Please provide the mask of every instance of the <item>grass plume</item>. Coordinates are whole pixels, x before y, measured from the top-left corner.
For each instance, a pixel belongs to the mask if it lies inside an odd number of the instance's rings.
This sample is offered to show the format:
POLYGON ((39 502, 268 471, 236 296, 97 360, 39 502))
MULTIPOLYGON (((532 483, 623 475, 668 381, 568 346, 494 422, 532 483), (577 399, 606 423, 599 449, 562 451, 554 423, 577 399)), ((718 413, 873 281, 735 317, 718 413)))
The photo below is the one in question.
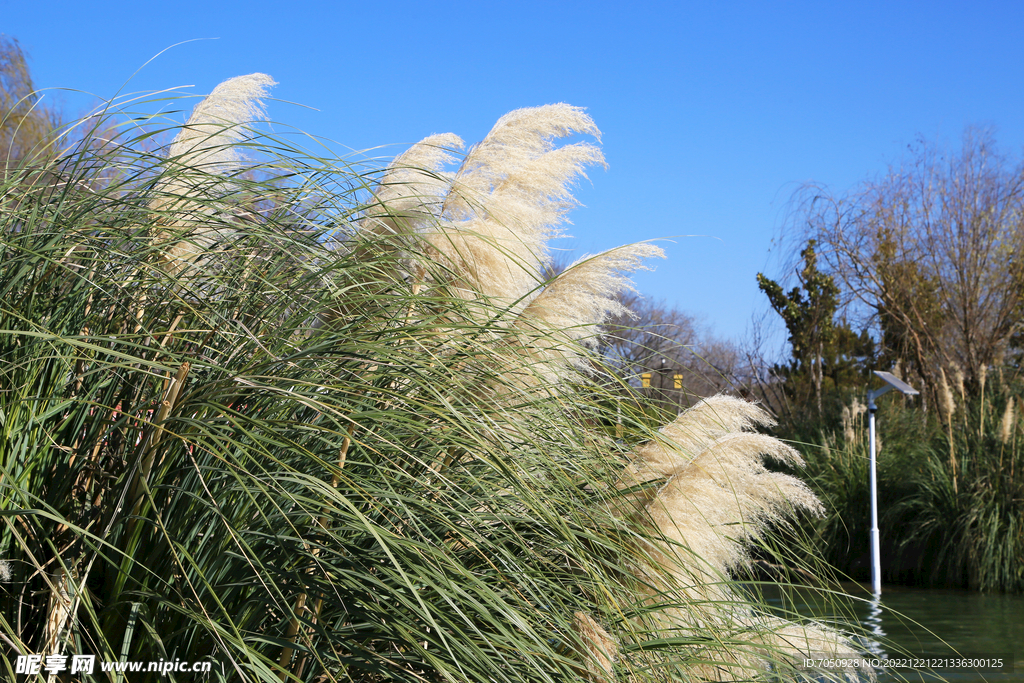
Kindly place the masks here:
POLYGON ((153 198, 149 204, 158 225, 164 226, 157 236, 178 241, 165 252, 173 270, 180 270, 182 264, 211 249, 217 242, 229 239, 235 232, 229 224, 237 213, 229 204, 216 201, 239 187, 230 180, 242 170, 246 156, 244 143, 251 135, 249 126, 264 116, 263 100, 275 82, 265 74, 256 73, 230 79, 220 84, 194 108, 187 122, 182 126, 169 147, 164 167, 153 190, 153 198))
POLYGON ((0 216, 4 258, 0 268, 0 433, 0 506, 0 556, 18 567, 19 586, 0 589, 0 632, 5 658, 30 653, 97 654, 101 659, 158 660, 180 653, 214 663, 211 681, 512 682, 658 680, 669 670, 690 678, 749 679, 803 649, 843 648, 844 640, 823 628, 771 619, 738 590, 731 575, 746 562, 748 549, 796 510, 817 511, 817 502, 796 479, 766 470, 763 457, 799 463, 791 449, 751 430, 768 422, 762 410, 722 396, 700 404, 654 436, 639 410, 628 415, 621 443, 609 433, 622 384, 606 373, 596 340, 631 272, 661 251, 646 242, 586 258, 544 283, 549 244, 572 206, 571 183, 602 156, 593 143, 554 144, 570 134, 599 134, 583 110, 563 104, 513 111, 459 160, 460 139, 450 134, 425 138, 368 182, 342 160, 314 157, 289 142, 249 134, 271 80, 256 73, 223 83, 201 103, 160 160, 144 147, 152 131, 126 126, 116 145, 85 146, 63 163, 71 179, 58 203, 14 183, 1 188, 24 199, 0 216), (116 164, 138 170, 87 193, 74 190, 116 164), (244 154, 256 158, 261 174, 245 173, 244 154))

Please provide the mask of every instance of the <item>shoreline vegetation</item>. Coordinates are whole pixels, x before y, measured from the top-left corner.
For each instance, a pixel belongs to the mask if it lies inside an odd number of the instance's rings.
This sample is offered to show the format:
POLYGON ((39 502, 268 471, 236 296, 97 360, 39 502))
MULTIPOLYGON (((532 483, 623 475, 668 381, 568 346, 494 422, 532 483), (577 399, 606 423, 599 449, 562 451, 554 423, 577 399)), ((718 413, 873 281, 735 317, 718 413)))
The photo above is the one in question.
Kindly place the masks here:
POLYGON ((8 164, 0 182, 0 511, 0 641, 8 677, 17 654, 93 654, 103 661, 212 660, 211 681, 464 681, 849 680, 859 672, 801 669, 806 654, 856 657, 859 642, 833 625, 775 616, 739 580, 754 559, 822 576, 792 520, 823 511, 816 497, 800 479, 764 466, 768 459, 799 469, 797 450, 759 431, 773 422, 765 411, 735 397, 717 396, 699 402, 658 430, 649 424, 649 406, 598 354, 599 325, 624 310, 616 295, 630 287, 628 275, 660 250, 646 242, 586 257, 550 278, 547 245, 574 204, 572 183, 601 158, 597 127, 581 109, 563 104, 518 110, 501 118, 484 140, 465 151, 456 135, 430 136, 381 169, 309 154, 295 137, 271 137, 258 124, 271 78, 256 73, 227 81, 196 106, 185 126, 147 113, 102 115, 8 164))
POLYGON ((796 445, 808 462, 812 486, 834 511, 818 527, 820 544, 833 566, 863 579, 868 525, 866 391, 875 381, 872 370, 888 370, 922 392, 918 399, 882 398, 878 418, 881 441, 878 469, 884 580, 920 585, 968 588, 983 591, 1024 592, 1024 455, 1019 444, 1022 397, 1024 278, 1024 160, 1002 154, 989 132, 968 129, 958 150, 919 142, 885 173, 841 195, 814 185, 795 194, 789 235, 801 248, 792 270, 800 284, 786 292, 780 284, 758 273, 758 284, 789 331, 789 359, 758 375, 751 390, 781 422, 774 434, 796 445))
MULTIPOLYGON (((1019 444, 1018 379, 994 372, 984 397, 956 404, 947 417, 924 413, 918 402, 898 398, 881 400, 877 423, 879 428, 878 485, 883 581, 913 586, 1021 593, 1024 589, 1024 521, 1024 483, 1020 480, 1024 461, 1019 444), (978 432, 983 411, 989 414, 984 431, 978 432)), ((869 580, 868 531, 870 525, 867 430, 863 404, 854 396, 846 406, 838 406, 839 425, 829 428, 816 421, 786 435, 809 463, 803 474, 827 507, 835 511, 810 525, 808 532, 816 535, 818 550, 838 573, 862 581, 869 580)))

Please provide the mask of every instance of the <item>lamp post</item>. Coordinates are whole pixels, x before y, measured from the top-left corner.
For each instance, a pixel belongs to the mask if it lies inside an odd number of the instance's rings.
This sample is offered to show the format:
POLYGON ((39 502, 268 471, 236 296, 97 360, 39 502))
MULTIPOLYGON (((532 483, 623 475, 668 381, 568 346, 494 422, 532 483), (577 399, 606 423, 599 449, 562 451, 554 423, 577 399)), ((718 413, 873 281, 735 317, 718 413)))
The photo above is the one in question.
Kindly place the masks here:
POLYGON ((896 389, 905 395, 910 396, 919 395, 918 391, 890 373, 883 371, 874 371, 874 375, 883 380, 887 384, 878 390, 868 390, 867 395, 869 418, 870 478, 871 512, 871 520, 872 526, 870 532, 872 571, 872 586, 876 598, 880 596, 881 588, 880 547, 877 504, 876 453, 875 430, 875 413, 877 409, 875 399, 892 389, 896 389))

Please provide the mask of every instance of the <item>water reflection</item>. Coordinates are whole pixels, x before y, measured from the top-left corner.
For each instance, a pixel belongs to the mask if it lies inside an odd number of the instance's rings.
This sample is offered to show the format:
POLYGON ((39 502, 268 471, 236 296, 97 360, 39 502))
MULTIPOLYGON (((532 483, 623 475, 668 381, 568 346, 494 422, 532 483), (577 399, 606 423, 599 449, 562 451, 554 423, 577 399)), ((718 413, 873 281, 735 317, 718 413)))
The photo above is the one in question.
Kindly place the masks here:
POLYGON ((864 650, 874 658, 881 659, 888 658, 882 643, 886 639, 886 634, 883 628, 883 622, 882 618, 883 612, 880 596, 876 593, 870 600, 867 616, 863 619, 863 624, 866 629, 866 633, 863 639, 864 650))
POLYGON ((898 680, 923 681, 946 680, 955 683, 973 681, 1024 682, 1024 595, 986 594, 952 590, 931 590, 886 586, 880 598, 858 584, 843 584, 841 589, 850 595, 833 594, 826 596, 807 590, 765 590, 765 598, 780 612, 800 615, 842 627, 854 624, 860 627, 858 641, 867 653, 876 658, 904 656, 938 656, 1005 657, 1013 662, 1013 672, 943 671, 940 676, 916 670, 904 670, 895 675, 890 672, 880 672, 880 683, 898 680))

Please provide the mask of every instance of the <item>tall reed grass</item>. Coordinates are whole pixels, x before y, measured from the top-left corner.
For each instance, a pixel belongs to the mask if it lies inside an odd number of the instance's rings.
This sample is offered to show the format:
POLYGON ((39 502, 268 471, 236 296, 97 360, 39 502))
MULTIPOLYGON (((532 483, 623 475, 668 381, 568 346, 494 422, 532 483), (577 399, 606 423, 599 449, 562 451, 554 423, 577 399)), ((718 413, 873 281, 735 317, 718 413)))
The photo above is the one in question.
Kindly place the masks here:
MULTIPOLYGON (((464 156, 454 135, 429 137, 382 169, 309 154, 293 138, 269 136, 254 124, 271 79, 255 73, 220 85, 182 127, 153 115, 117 115, 43 169, 25 163, 0 184, 0 512, 0 641, 8 678, 16 655, 94 654, 104 661, 212 660, 214 681, 518 681, 800 678, 796 664, 805 652, 852 653, 846 639, 828 626, 779 620, 750 600, 731 576, 749 562, 749 548, 798 510, 818 512, 818 502, 797 479, 765 470, 763 456, 799 463, 795 451, 753 431, 766 414, 734 399, 708 399, 657 434, 648 430, 636 397, 603 371, 593 343, 629 273, 659 251, 646 243, 589 257, 546 282, 547 243, 572 205, 571 183, 602 156, 593 143, 555 144, 570 134, 598 135, 584 111, 564 104, 512 112, 464 156), (614 439, 615 405, 623 409, 624 439, 614 439)), ((164 679, 144 672, 131 682, 164 679)), ((800 562, 797 548, 782 562, 800 562)))
MULTIPOLYGON (((1008 371, 990 374, 986 394, 976 397, 949 390, 938 416, 924 411, 921 406, 898 399, 883 401, 878 416, 881 447, 878 459, 879 506, 884 579, 912 584, 1016 592, 1024 591, 1024 484, 1019 476, 1024 463, 1024 452, 1019 443, 1019 380, 1008 371)), ((869 567, 866 561, 869 528, 866 415, 853 418, 842 436, 838 430, 820 432, 816 445, 811 438, 800 448, 809 461, 808 474, 812 486, 832 512, 816 525, 824 556, 839 570, 864 579, 869 567)))

